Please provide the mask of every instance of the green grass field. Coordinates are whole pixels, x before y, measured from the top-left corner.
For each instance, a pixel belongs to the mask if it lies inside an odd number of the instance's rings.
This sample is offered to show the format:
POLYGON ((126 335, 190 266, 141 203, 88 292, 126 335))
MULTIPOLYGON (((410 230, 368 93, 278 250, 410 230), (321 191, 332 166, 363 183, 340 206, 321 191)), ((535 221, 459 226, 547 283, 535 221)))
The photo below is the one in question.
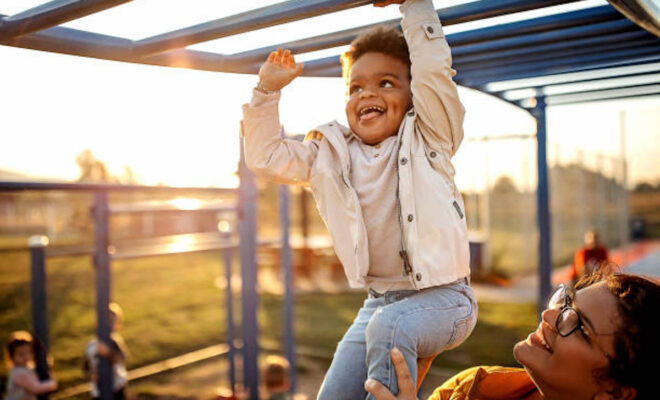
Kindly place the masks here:
MULTIPOLYGON (((202 253, 113 262, 112 298, 124 307, 125 322, 121 332, 130 350, 129 369, 181 354, 223 341, 225 336, 225 310, 222 280, 223 272, 220 253, 202 253)), ((83 348, 94 332, 94 273, 89 256, 47 259, 48 313, 52 353, 60 389, 83 381, 81 369, 83 348)), ((535 306, 531 304, 505 304, 481 303, 479 321, 476 329, 466 343, 435 361, 440 366, 456 370, 477 364, 516 365, 511 354, 512 345, 535 327, 535 306)), ((295 318, 296 339, 299 344, 316 348, 330 353, 354 317, 364 298, 363 293, 301 294, 296 297, 295 318)), ((27 253, 18 251, 0 253, 0 337, 3 343, 11 331, 30 328, 29 287, 29 259, 27 253)), ((282 298, 274 295, 263 295, 260 299, 259 322, 263 339, 282 342, 282 298)), ((0 386, 5 384, 6 368, 0 369, 0 386)), ((241 315, 237 306, 235 316, 241 315)))

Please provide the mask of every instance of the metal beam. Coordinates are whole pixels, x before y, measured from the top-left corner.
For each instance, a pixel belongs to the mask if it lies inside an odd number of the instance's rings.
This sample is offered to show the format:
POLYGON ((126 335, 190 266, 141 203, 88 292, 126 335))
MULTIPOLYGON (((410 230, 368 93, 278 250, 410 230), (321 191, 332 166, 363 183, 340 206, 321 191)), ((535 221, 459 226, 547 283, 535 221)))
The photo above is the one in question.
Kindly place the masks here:
POLYGON ((542 97, 537 97, 535 107, 530 111, 536 120, 537 130, 537 177, 538 181, 537 188, 537 220, 539 232, 538 247, 538 262, 539 284, 538 310, 539 322, 541 319, 541 314, 544 309, 550 293, 550 283, 552 262, 551 255, 551 226, 549 196, 550 191, 548 174, 547 155, 547 131, 546 108, 545 99, 542 97))
MULTIPOLYGON (((447 38, 451 46, 463 46, 485 41, 490 41, 507 37, 527 35, 541 32, 561 30, 574 27, 589 25, 616 20, 626 19, 612 7, 608 5, 602 6, 525 20, 483 28, 466 31, 448 35, 447 38)), ((443 19, 443 25, 447 25, 443 19)))
POLYGON ((135 43, 135 54, 142 56, 159 53, 188 46, 194 44, 286 23, 356 7, 371 4, 372 0, 292 0, 280 3, 189 27, 143 39, 135 43))
POLYGON ((8 17, 0 18, 0 37, 14 37, 24 35, 46 29, 52 27, 110 8, 126 3, 133 0, 55 0, 8 17))
MULTIPOLYGON (((546 54, 553 51, 572 48, 587 48, 594 46, 605 44, 623 43, 644 38, 652 39, 656 38, 643 30, 634 30, 628 32, 618 33, 610 35, 602 35, 558 42, 505 50, 494 51, 454 57, 454 62, 459 62, 463 64, 498 59, 506 59, 510 60, 519 57, 536 54, 546 54)), ((448 36, 448 42, 452 37, 448 36)))
POLYGON ((455 80, 460 84, 468 86, 481 86, 491 82, 503 81, 575 72, 652 62, 660 60, 660 47, 656 46, 638 49, 613 51, 609 54, 600 54, 574 57, 571 61, 561 60, 504 68, 495 68, 487 72, 475 71, 470 74, 461 74, 460 70, 455 80))
MULTIPOLYGON (((459 44, 466 44, 483 40, 510 36, 515 31, 519 34, 574 26, 624 18, 610 6, 600 7, 563 14, 565 18, 560 19, 555 16, 547 17, 514 23, 498 27, 480 29, 478 35, 472 35, 472 31, 448 35, 447 39, 451 45, 455 45, 454 41, 459 44)), ((238 65, 261 62, 266 58, 269 53, 280 47, 288 49, 295 54, 303 53, 346 45, 361 34, 380 25, 399 26, 400 19, 394 19, 378 23, 274 45, 225 56, 227 61, 238 65)), ((494 7, 493 0, 476 2, 437 10, 438 15, 444 26, 473 21, 486 18, 555 5, 547 2, 531 2, 511 1, 506 4, 500 2, 494 7)))
POLYGON ((660 82, 651 84, 643 84, 622 88, 590 91, 581 93, 570 94, 551 96, 547 97, 547 105, 557 105, 579 103, 598 101, 654 95, 660 95, 660 82))
POLYGON ((110 184, 74 183, 31 182, 0 181, 0 191, 6 192, 17 191, 119 191, 136 191, 159 192, 198 192, 235 194, 238 190, 234 188, 220 188, 180 187, 154 186, 132 185, 110 184))
POLYGON ((481 86, 474 86, 475 89, 493 94, 501 93, 509 90, 518 89, 540 87, 551 85, 593 81, 604 79, 610 79, 614 77, 634 76, 642 74, 660 72, 660 62, 636 63, 609 68, 554 75, 543 76, 506 81, 488 83, 481 86))
MULTIPOLYGON (((96 297, 97 329, 97 340, 112 348, 111 332, 112 328, 110 319, 109 306, 111 295, 111 279, 109 247, 109 219, 108 196, 106 192, 100 192, 94 194, 94 204, 92 210, 92 214, 94 221, 94 233, 95 253, 93 257, 93 262, 95 269, 96 297)), ((109 359, 97 355, 98 363, 98 387, 101 400, 113 400, 113 376, 112 367, 109 359)))
MULTIPOLYGON (((482 57, 486 59, 498 57, 504 49, 514 48, 508 51, 535 52, 536 45, 548 43, 566 47, 571 40, 584 40, 595 37, 602 41, 605 33, 629 32, 637 28, 635 24, 625 19, 609 5, 592 9, 540 18, 448 35, 447 40, 451 48, 455 63, 467 58, 482 57)), ((348 44, 358 35, 379 24, 367 26, 267 47, 227 56, 227 61, 236 66, 262 62, 270 52, 279 47, 290 49, 294 53, 303 53, 348 44)), ((306 62, 306 76, 340 76, 340 68, 330 68, 339 65, 339 58, 335 56, 306 62)), ((445 17, 444 10, 439 10, 438 13, 444 25, 450 25, 456 21, 445 17)), ((399 20, 392 20, 384 23, 391 26, 398 25, 399 20)), ((650 34, 637 30, 635 36, 646 35, 652 38, 650 34)), ((462 19, 466 17, 459 14, 462 19)))
POLYGON ((482 71, 487 71, 500 68, 505 68, 514 64, 519 65, 521 69, 526 69, 529 64, 540 64, 544 62, 562 64, 571 63, 573 60, 585 58, 593 54, 598 59, 604 55, 608 55, 615 51, 624 50, 628 50, 626 54, 631 51, 636 50, 642 51, 641 48, 654 48, 660 50, 660 40, 648 34, 646 38, 624 41, 612 41, 592 46, 574 45, 554 51, 536 52, 528 55, 517 57, 499 57, 487 61, 466 63, 460 58, 454 59, 454 67, 463 74, 468 75, 475 72, 482 71))
MULTIPOLYGON (((457 46, 452 48, 452 55, 456 58, 465 56, 486 53, 497 52, 504 50, 523 48, 528 48, 545 44, 563 42, 590 37, 626 32, 638 29, 635 24, 627 20, 626 19, 604 22, 591 25, 574 27, 561 30, 551 31, 544 32, 483 42, 465 46, 457 46)), ((452 47, 451 37, 448 37, 448 42, 452 47)))
POLYGON ((660 73, 655 72, 653 73, 647 73, 622 77, 595 80, 584 82, 527 88, 501 92, 505 98, 512 101, 516 101, 538 96, 554 96, 579 93, 600 90, 613 89, 660 83, 660 73))
MULTIPOLYGON (((46 262, 46 255, 45 248, 49 242, 47 236, 31 236, 29 240, 30 259, 31 303, 32 327, 35 338, 34 355, 34 359, 36 366, 35 371, 40 381, 45 381, 50 377, 47 359, 48 351, 50 347, 49 340, 49 334, 47 316, 47 282, 45 260, 46 262)), ((48 400, 48 393, 38 395, 38 400, 48 400)))

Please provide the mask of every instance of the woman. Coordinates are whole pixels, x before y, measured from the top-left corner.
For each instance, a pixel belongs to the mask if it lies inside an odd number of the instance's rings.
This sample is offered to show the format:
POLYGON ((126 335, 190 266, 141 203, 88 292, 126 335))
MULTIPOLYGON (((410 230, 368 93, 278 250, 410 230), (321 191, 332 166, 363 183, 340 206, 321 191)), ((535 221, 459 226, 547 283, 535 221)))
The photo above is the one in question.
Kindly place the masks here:
MULTIPOLYGON (((639 276, 623 274, 589 276, 579 283, 577 293, 561 285, 553 295, 548 308, 543 313, 539 328, 513 347, 514 357, 525 369, 498 367, 475 367, 459 373, 434 391, 428 400, 535 400, 539 399, 602 400, 646 400, 659 398, 660 389, 653 379, 657 374, 652 374, 660 358, 658 340, 660 336, 658 320, 660 305, 660 284, 639 276)), ((364 387, 379 400, 407 400, 416 398, 409 371, 398 350, 394 349, 391 355, 399 381, 400 392, 396 397, 378 382, 369 379, 364 387)))

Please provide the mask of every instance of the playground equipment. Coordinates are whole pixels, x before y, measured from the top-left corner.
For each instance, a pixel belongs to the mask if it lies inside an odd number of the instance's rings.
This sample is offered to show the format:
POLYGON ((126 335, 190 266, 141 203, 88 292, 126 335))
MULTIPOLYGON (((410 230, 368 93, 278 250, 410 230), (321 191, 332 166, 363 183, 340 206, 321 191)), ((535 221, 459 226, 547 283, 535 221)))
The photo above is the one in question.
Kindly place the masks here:
MULTIPOLYGON (((556 11, 548 16, 527 19, 446 35, 452 48, 457 83, 485 92, 529 111, 537 123, 537 221, 539 233, 538 265, 540 281, 539 304, 543 304, 550 292, 550 271, 551 265, 549 187, 546 141, 546 106, 551 105, 657 95, 660 91, 660 39, 627 19, 610 5, 590 6, 567 12, 556 11)), ((0 44, 26 48, 109 60, 223 72, 256 73, 260 63, 276 47, 285 47, 297 54, 345 45, 372 26, 363 26, 227 55, 188 49, 189 45, 370 4, 371 0, 293 0, 134 41, 128 39, 62 27, 63 23, 128 2, 124 0, 56 0, 10 16, 0 15, 0 44)), ((437 10, 440 18, 446 26, 578 2, 574 0, 481 0, 437 10)), ((254 310, 256 299, 252 286, 254 259, 254 241, 241 245, 241 261, 244 262, 243 309, 244 332, 256 328, 254 310)), ((256 338, 246 338, 244 345, 244 378, 253 399, 257 397, 256 338)), ((306 61, 305 76, 340 77, 339 56, 306 61)), ((635 3, 649 3, 642 1, 627 0, 616 4, 625 3, 627 15, 639 16, 639 9, 645 10, 644 16, 635 20, 657 33, 659 14, 646 7, 629 7, 635 3)), ((243 240, 253 236, 254 214, 248 208, 240 231, 243 240)), ((251 200, 254 195, 253 189, 241 186, 245 197, 251 200)), ((102 245, 107 238, 100 229, 96 237, 102 245)), ((104 208, 97 208, 98 218, 106 218, 104 208)), ((383 23, 398 26, 398 19, 383 23)), ((96 262, 108 262, 102 255, 96 262)))

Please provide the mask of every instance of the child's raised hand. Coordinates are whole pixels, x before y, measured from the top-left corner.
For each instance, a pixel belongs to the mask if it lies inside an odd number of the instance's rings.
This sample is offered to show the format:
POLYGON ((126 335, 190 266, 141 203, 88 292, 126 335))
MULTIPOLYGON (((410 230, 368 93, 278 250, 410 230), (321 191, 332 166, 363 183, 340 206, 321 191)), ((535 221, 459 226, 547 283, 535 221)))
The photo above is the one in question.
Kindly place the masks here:
POLYGON ((279 90, 289 84, 292 80, 301 75, 303 68, 303 63, 296 64, 293 56, 289 50, 285 50, 279 48, 271 53, 266 61, 261 67, 259 71, 259 77, 261 85, 264 89, 272 91, 279 90))
POLYGON ((384 7, 393 4, 403 4, 405 0, 376 0, 378 1, 374 1, 373 5, 376 7, 384 7))

